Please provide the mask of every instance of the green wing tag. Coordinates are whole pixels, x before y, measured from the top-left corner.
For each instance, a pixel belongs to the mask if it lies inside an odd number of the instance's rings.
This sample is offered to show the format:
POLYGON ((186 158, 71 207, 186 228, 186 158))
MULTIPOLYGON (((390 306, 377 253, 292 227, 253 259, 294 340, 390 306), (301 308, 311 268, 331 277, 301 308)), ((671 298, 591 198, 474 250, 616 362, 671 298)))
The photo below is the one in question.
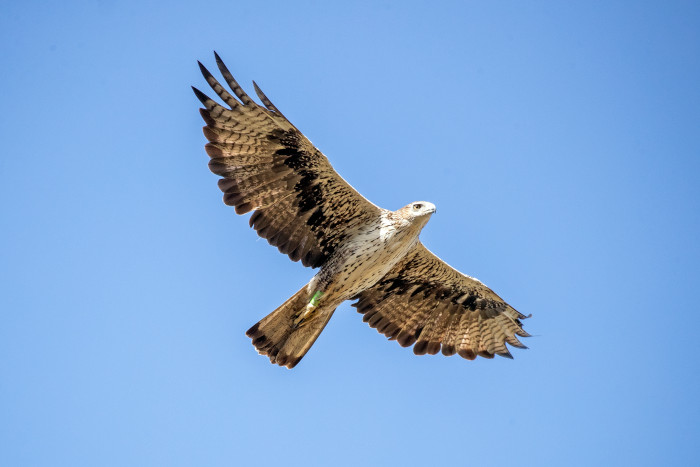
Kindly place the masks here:
POLYGON ((323 292, 321 291, 317 291, 312 297, 309 303, 313 306, 317 306, 320 300, 323 295, 323 292))

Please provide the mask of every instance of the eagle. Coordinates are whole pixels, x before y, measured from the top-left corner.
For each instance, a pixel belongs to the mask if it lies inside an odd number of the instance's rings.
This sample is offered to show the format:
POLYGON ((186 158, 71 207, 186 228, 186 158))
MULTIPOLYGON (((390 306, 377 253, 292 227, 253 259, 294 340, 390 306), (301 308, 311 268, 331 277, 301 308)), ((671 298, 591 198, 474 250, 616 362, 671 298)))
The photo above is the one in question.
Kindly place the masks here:
POLYGON ((496 355, 513 358, 506 345, 526 349, 517 336, 526 337, 521 320, 527 317, 517 311, 481 282, 454 269, 427 249, 419 240, 419 234, 436 210, 435 204, 424 201, 413 202, 395 211, 380 208, 362 196, 334 170, 326 157, 283 115, 253 81, 254 89, 263 105, 257 104, 239 85, 215 51, 217 66, 233 95, 198 61, 200 69, 208 84, 225 105, 221 105, 196 88, 192 89, 205 108, 200 108, 210 170, 221 177, 218 182, 225 204, 233 206, 237 214, 252 213, 248 223, 257 233, 293 261, 319 270, 312 279, 284 303, 249 329, 246 333, 259 353, 268 357, 272 363, 289 368, 295 367, 313 345, 339 305, 347 300, 356 300, 353 305, 369 325, 404 347, 412 346, 415 354, 459 355, 468 360, 496 355))

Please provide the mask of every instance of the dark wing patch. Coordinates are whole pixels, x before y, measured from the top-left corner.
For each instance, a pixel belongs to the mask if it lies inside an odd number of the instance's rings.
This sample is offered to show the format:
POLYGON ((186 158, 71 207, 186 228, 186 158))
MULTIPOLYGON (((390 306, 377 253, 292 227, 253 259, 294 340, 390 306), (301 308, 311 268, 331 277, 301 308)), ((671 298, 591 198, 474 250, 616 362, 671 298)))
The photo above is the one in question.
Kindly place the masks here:
POLYGON ((526 348, 516 336, 528 337, 528 333, 523 330, 521 320, 527 317, 514 309, 482 283, 452 268, 428 250, 419 242, 398 265, 374 286, 358 295, 358 300, 353 306, 364 315, 363 320, 391 339, 397 340, 400 345, 407 347, 413 345, 414 354, 435 354, 441 351, 445 355, 457 354, 472 361, 477 355, 487 358, 497 355, 513 358, 505 344, 520 348, 526 348))
POLYGON ((202 130, 209 141, 204 148, 211 159, 209 165, 212 172, 223 177, 219 182, 226 204, 233 206, 239 215, 251 212, 250 224, 258 234, 293 260, 312 267, 320 267, 354 228, 380 215, 380 210, 363 197, 335 172, 325 156, 287 120, 255 84, 255 90, 265 107, 258 105, 243 91, 219 57, 215 54, 218 67, 234 95, 229 93, 200 62, 200 69, 207 82, 227 106, 222 106, 197 89, 192 89, 205 108, 199 110, 207 125, 202 130))

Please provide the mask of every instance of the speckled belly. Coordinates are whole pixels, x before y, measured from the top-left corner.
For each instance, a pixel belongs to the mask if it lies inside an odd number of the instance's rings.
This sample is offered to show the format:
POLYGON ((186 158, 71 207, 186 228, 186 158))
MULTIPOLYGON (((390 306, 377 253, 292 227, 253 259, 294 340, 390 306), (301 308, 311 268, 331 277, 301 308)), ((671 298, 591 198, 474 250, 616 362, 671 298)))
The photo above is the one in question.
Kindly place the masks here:
POLYGON ((417 232, 403 231, 392 232, 389 236, 378 228, 374 229, 369 228, 358 234, 343 247, 311 282, 322 290, 327 301, 339 303, 352 297, 372 286, 384 277, 403 257, 414 246, 418 239, 417 232))

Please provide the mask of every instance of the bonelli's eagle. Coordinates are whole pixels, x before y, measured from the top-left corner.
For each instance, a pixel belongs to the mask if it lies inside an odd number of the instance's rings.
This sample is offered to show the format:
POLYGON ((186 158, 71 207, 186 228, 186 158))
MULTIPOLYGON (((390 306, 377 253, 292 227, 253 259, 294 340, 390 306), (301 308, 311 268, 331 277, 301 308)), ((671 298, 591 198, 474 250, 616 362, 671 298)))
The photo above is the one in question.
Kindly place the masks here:
POLYGON ((499 355, 512 358, 505 344, 525 348, 516 336, 528 336, 522 327, 523 316, 481 282, 454 269, 430 252, 419 240, 419 234, 436 209, 433 204, 423 201, 413 202, 396 211, 383 210, 366 199, 336 173, 325 156, 286 118, 254 83, 255 90, 263 105, 256 104, 239 85, 216 53, 217 66, 234 95, 229 93, 200 62, 200 68, 207 82, 226 105, 221 105, 194 87, 194 92, 205 107, 199 111, 207 125, 203 128, 211 172, 223 177, 218 181, 225 203, 234 207, 237 214, 252 213, 249 223, 258 234, 293 260, 319 270, 312 280, 275 310, 246 331, 259 353, 267 355, 273 363, 290 368, 295 366, 309 350, 339 305, 346 300, 357 300, 354 305, 368 324, 405 347, 413 345, 414 354, 458 354, 467 359, 499 355))

